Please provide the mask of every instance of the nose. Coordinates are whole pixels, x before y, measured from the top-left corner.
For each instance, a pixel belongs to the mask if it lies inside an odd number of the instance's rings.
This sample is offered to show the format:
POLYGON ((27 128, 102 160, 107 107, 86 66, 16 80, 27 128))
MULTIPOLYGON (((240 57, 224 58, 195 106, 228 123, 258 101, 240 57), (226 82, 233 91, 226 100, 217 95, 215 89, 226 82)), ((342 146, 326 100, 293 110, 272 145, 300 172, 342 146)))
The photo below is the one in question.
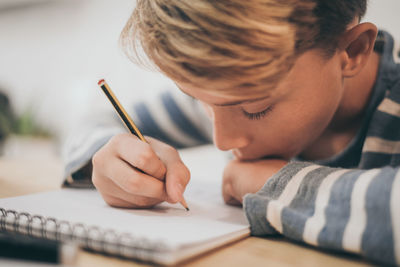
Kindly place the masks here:
POLYGON ((215 145, 221 150, 225 151, 229 150, 242 148, 247 146, 250 141, 249 137, 246 135, 245 130, 234 116, 228 111, 223 110, 223 108, 216 107, 212 109, 211 116, 213 123, 213 137, 215 145))

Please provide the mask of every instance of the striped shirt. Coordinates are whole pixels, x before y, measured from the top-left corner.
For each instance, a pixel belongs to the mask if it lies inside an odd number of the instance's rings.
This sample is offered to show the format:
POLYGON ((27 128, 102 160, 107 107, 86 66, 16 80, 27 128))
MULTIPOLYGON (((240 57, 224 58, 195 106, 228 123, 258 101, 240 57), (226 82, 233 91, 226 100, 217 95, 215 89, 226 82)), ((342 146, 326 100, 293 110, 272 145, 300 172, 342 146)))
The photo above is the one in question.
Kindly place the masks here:
POLYGON ((397 49, 392 38, 388 33, 380 32, 376 44, 376 49, 381 55, 378 77, 360 131, 344 151, 330 159, 312 162, 305 162, 298 158, 292 161, 269 180, 258 193, 245 195, 244 208, 254 235, 261 236, 279 233, 291 239, 320 247, 359 254, 372 261, 381 263, 400 264, 400 93, 400 68, 397 49))
MULTIPOLYGON (((392 37, 387 32, 379 32, 375 48, 381 55, 378 77, 361 128, 350 144, 339 154, 327 160, 306 162, 299 158, 294 159, 271 178, 267 182, 258 193, 245 195, 244 207, 253 235, 262 236, 281 234, 291 239, 327 249, 356 253, 374 262, 400 265, 400 70, 398 50, 392 37)), ((164 141, 178 148, 203 144, 211 142, 211 125, 197 101, 180 94, 166 92, 158 99, 133 105, 130 112, 134 120, 145 135, 149 135, 164 141)), ((92 118, 90 124, 86 123, 67 145, 65 152, 67 185, 75 185, 85 180, 78 174, 90 162, 91 156, 114 135, 125 131, 116 116, 107 114, 96 114, 97 121, 92 118)))

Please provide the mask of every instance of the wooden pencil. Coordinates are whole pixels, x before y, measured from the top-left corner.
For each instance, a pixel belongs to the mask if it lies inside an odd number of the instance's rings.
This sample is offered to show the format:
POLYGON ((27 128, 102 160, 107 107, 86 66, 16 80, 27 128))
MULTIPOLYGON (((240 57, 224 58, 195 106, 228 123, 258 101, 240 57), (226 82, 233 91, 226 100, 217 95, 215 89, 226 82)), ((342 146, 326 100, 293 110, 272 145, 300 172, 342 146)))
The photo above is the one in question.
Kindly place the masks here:
MULTIPOLYGON (((138 128, 118 100, 104 79, 101 79, 98 83, 99 86, 107 97, 111 103, 126 127, 127 127, 130 132, 136 136, 142 141, 148 143, 147 141, 141 133, 138 128)), ((182 197, 180 203, 188 212, 189 210, 188 206, 184 198, 182 197)))

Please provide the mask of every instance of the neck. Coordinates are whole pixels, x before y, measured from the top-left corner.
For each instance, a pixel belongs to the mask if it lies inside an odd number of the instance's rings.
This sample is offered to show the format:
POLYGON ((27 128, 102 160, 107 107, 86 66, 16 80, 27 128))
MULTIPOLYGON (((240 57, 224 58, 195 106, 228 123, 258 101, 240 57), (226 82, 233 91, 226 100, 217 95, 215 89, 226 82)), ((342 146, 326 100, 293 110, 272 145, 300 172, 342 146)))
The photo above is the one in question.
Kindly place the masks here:
POLYGON ((373 92, 373 88, 376 81, 380 57, 378 53, 373 53, 368 62, 358 75, 355 76, 344 81, 344 91, 343 100, 337 110, 330 124, 323 134, 308 148, 300 155, 307 160, 325 159, 340 153, 351 141, 357 133, 361 125, 363 116, 367 107, 373 92))

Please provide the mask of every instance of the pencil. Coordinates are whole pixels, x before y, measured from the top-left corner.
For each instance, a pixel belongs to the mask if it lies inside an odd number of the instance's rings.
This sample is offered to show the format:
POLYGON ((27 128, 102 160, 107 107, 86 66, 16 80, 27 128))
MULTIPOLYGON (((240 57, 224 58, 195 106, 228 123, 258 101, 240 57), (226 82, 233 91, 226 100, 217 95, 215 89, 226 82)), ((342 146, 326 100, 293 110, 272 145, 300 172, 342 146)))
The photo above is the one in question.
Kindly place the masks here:
MULTIPOLYGON (((119 116, 123 122, 130 132, 140 139, 142 141, 148 143, 147 141, 141 133, 138 128, 125 110, 116 97, 104 79, 100 79, 98 83, 99 86, 107 97, 117 112, 119 116)), ((189 210, 188 206, 184 198, 182 197, 180 203, 188 212, 189 210)))

